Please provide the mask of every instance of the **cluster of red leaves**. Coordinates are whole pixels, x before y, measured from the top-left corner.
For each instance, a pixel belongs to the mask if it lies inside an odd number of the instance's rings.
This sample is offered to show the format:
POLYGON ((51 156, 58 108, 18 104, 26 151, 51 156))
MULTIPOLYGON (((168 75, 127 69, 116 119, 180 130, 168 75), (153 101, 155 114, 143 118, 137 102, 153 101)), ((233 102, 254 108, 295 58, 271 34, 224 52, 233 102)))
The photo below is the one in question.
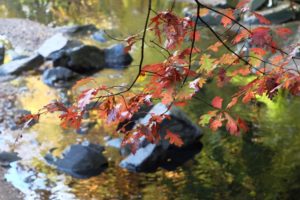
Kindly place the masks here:
MULTIPOLYGON (((194 37, 193 28, 195 24, 195 22, 190 19, 189 17, 181 18, 171 12, 167 11, 168 12, 161 12, 151 19, 151 22, 150 26, 153 25, 152 30, 156 32, 155 33, 158 38, 160 43, 162 42, 162 36, 163 34, 166 38, 165 44, 165 48, 168 49, 172 50, 181 45, 187 35, 191 38, 193 38, 194 37)), ((195 34, 195 39, 198 40, 199 38, 199 34, 198 32, 195 34)))
POLYGON ((200 124, 204 125, 208 123, 210 124, 210 128, 212 131, 216 131, 221 127, 223 126, 223 123, 226 123, 226 128, 228 132, 232 135, 238 135, 242 132, 246 132, 248 131, 248 127, 246 123, 240 118, 238 117, 236 121, 229 113, 231 113, 229 111, 233 105, 232 102, 227 105, 226 109, 222 110, 223 104, 223 100, 221 97, 217 96, 212 100, 211 105, 218 110, 209 111, 206 115, 203 115, 200 119, 200 124))

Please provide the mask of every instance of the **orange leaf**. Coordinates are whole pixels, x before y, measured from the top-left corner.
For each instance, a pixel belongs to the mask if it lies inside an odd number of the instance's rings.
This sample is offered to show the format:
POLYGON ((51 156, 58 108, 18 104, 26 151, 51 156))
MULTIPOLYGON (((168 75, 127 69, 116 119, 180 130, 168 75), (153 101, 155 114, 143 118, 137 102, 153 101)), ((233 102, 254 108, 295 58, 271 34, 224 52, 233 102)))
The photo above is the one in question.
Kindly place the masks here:
POLYGON ((276 29, 275 30, 276 34, 280 36, 281 38, 286 39, 287 37, 287 35, 289 35, 293 33, 291 29, 284 27, 280 27, 276 29))
POLYGON ((239 2, 236 6, 237 9, 240 9, 246 6, 246 4, 250 2, 250 0, 243 0, 239 1, 239 2))
POLYGON ((168 140, 169 140, 170 144, 173 144, 179 147, 181 147, 184 143, 178 134, 175 134, 168 130, 167 129, 165 139, 168 140))
POLYGON ((74 90, 82 86, 87 84, 88 83, 92 81, 96 84, 96 83, 95 79, 91 77, 86 77, 88 78, 84 78, 76 82, 76 84, 71 88, 74 90))
POLYGON ((214 52, 216 52, 220 49, 218 48, 222 46, 222 43, 219 41, 217 42, 213 45, 212 44, 209 48, 208 46, 208 50, 210 50, 214 52))
POLYGON ((231 108, 237 103, 238 99, 237 97, 233 97, 230 103, 227 105, 226 109, 230 109, 231 108))
POLYGON ((222 120, 219 118, 212 120, 210 124, 210 128, 213 132, 217 131, 221 126, 222 128, 222 120))
POLYGON ((258 19, 260 23, 269 25, 270 23, 271 25, 271 21, 266 18, 260 14, 255 12, 253 12, 253 13, 257 19, 258 19))
POLYGON ((216 109, 221 109, 222 108, 222 104, 223 100, 221 97, 217 96, 212 100, 212 102, 211 103, 213 107, 218 108, 216 109))
POLYGON ((227 120, 226 128, 228 132, 232 135, 237 135, 239 132, 238 127, 236 122, 229 114, 225 112, 226 113, 224 113, 227 120))
POLYGON ((223 13, 227 16, 223 16, 221 20, 221 23, 225 26, 223 27, 227 27, 227 26, 232 24, 232 20, 230 20, 235 18, 234 13, 235 12, 231 9, 226 9, 225 13, 223 13))

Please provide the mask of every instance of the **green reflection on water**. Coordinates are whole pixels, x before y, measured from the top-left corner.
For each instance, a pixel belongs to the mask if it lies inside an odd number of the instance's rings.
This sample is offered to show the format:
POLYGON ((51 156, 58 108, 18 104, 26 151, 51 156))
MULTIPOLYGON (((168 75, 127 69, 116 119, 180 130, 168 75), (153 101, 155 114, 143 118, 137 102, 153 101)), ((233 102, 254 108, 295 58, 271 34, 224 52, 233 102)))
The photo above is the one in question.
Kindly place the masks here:
MULTIPOLYGON (((300 103, 299 98, 292 98, 282 93, 274 102, 270 102, 263 98, 261 107, 240 105, 235 111, 251 122, 252 131, 245 135, 238 137, 229 136, 224 130, 212 134, 208 129, 202 140, 204 147, 202 151, 195 160, 188 163, 174 172, 168 172, 164 170, 160 170, 152 174, 137 174, 128 172, 119 168, 118 163, 121 158, 117 157, 118 152, 113 150, 107 150, 106 155, 115 159, 110 161, 110 168, 99 176, 86 180, 70 180, 69 184, 79 199, 184 199, 188 200, 193 199, 297 199, 300 189, 300 132, 299 113, 300 103)), ((26 17, 38 20, 46 24, 55 21, 56 24, 91 23, 95 24, 99 27, 109 29, 117 27, 122 36, 140 31, 144 18, 145 6, 146 1, 140 0, 88 0, 84 1, 76 0, 69 1, 41 0, 36 1, 32 0, 0 0, 1 17, 26 17)), ((58 147, 61 151, 70 144, 87 139, 96 142, 103 143, 103 136, 106 132, 97 126, 86 136, 79 136, 72 132, 63 131, 57 125, 58 121, 53 115, 44 120, 33 129, 39 132, 38 141, 50 144, 40 151, 44 154, 49 148, 58 147)), ((29 77, 26 82, 33 92, 31 96, 23 96, 20 100, 24 108, 32 110, 38 109, 57 96, 56 92, 46 87, 34 77, 29 77)), ((107 70, 100 72, 96 80, 103 84, 119 84, 131 82, 136 72, 137 67, 133 66, 124 71, 107 70)), ((208 100, 217 95, 229 98, 237 88, 233 87, 222 89, 213 87, 200 94, 208 100)), ((200 115, 209 109, 205 104, 194 100, 185 109, 196 122, 200 115)), ((146 62, 154 62, 161 59, 161 55, 147 47, 146 62)), ((37 168, 54 176, 55 172, 35 161, 37 168)), ((169 1, 162 1, 156 0, 156 8, 165 8, 169 5, 169 1)), ((140 53, 134 50, 135 63, 140 53)))

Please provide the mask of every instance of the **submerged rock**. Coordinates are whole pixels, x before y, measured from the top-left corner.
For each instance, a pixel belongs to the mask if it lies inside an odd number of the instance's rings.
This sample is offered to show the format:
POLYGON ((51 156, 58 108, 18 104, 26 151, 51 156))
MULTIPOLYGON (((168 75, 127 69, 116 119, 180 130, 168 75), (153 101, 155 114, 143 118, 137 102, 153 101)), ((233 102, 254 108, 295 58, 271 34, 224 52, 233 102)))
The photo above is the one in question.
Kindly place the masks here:
POLYGON ((45 84, 51 87, 67 87, 71 86, 72 83, 71 82, 72 80, 76 80, 76 78, 79 78, 79 75, 76 73, 67 68, 61 67, 54 67, 56 68, 52 68, 45 70, 42 76, 42 79, 45 84))
POLYGON ((63 172, 72 176, 76 178, 87 178, 98 175, 108 166, 108 162, 102 153, 104 149, 102 146, 94 144, 77 144, 75 145, 71 145, 68 149, 64 151, 62 158, 56 158, 50 153, 45 156, 46 161, 50 164, 56 166, 59 171, 63 172))
MULTIPOLYGON (((202 146, 199 139, 202 135, 202 132, 199 127, 192 123, 182 111, 176 108, 172 108, 171 111, 166 112, 171 116, 171 119, 166 119, 161 123, 159 133, 162 139, 159 143, 155 144, 150 143, 143 137, 140 142, 140 146, 135 154, 131 153, 126 158, 121 161, 120 166, 127 169, 131 171, 142 172, 154 171, 159 167, 163 167, 167 169, 174 169, 178 166, 182 164, 186 161, 192 158, 196 153, 200 152, 202 146), (166 130, 169 130, 174 133, 178 134, 184 143, 182 147, 177 147, 171 144, 166 140, 164 138, 166 134, 166 130)), ((158 104, 154 106, 146 116, 138 121, 142 124, 146 124, 150 118, 152 113, 159 114, 163 113, 168 109, 162 104, 158 104)))
POLYGON ((0 165, 3 167, 9 167, 10 165, 10 163, 17 161, 21 159, 18 155, 17 153, 13 152, 1 152, 0 155, 0 165))
POLYGON ((0 75, 18 75, 29 70, 35 69, 36 68, 42 65, 44 61, 43 57, 41 55, 35 54, 37 55, 29 56, 31 57, 15 60, 1 66, 0 67, 0 75))

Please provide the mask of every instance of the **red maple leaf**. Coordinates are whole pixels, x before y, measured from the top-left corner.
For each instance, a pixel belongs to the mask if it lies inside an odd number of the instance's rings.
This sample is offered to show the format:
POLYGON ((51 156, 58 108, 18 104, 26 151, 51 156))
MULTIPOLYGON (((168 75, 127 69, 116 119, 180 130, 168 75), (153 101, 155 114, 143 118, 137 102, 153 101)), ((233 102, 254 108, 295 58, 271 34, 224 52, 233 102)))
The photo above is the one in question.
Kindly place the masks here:
POLYGON ((212 102, 211 103, 213 107, 218 108, 216 109, 221 109, 222 108, 222 104, 223 100, 221 97, 217 96, 212 100, 212 102))
POLYGON ((169 140, 170 144, 173 144, 179 147, 181 147, 184 143, 178 134, 175 134, 168 130, 167 129, 165 139, 168 140, 169 140))

